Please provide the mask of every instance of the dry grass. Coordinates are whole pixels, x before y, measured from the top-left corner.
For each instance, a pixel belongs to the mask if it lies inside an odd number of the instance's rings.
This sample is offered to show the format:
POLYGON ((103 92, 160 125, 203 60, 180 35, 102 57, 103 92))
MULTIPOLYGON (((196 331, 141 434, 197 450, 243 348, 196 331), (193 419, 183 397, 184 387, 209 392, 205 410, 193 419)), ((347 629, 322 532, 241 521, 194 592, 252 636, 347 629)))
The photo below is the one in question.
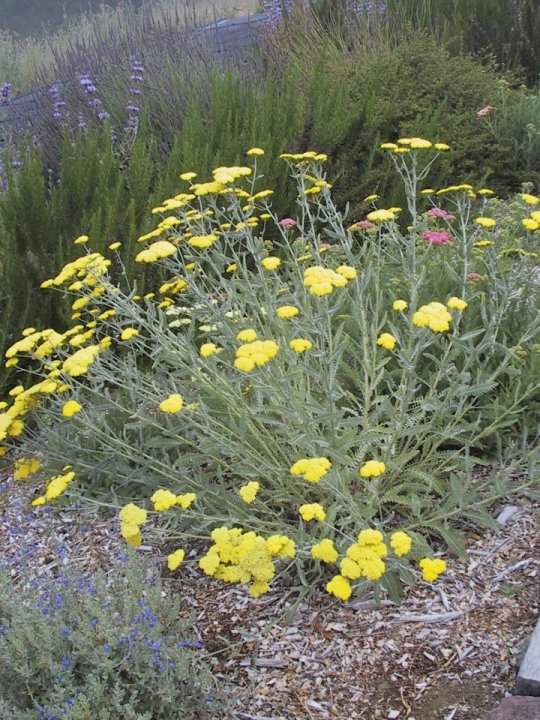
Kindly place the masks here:
POLYGON ((224 17, 239 17, 260 11, 260 0, 161 0, 151 4, 144 10, 138 12, 130 6, 114 8, 103 6, 97 14, 84 13, 78 17, 76 21, 67 21, 59 31, 49 34, 38 40, 33 38, 19 40, 11 34, 0 30, 0 85, 7 81, 12 83, 14 92, 25 92, 35 87, 36 77, 45 77, 52 82, 55 57, 63 56, 68 48, 80 45, 82 41, 90 42, 93 37, 107 38, 124 37, 136 23, 142 23, 144 17, 151 16, 153 25, 171 26, 200 25, 224 17))

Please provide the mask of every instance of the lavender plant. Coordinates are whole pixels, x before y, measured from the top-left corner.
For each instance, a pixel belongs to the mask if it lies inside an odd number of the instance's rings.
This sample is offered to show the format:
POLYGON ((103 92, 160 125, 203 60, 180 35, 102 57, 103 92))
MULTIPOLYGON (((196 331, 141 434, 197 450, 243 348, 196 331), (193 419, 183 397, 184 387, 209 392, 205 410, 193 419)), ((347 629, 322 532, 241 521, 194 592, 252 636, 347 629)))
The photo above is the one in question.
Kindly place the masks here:
POLYGON ((181 602, 162 586, 158 568, 130 553, 115 560, 108 572, 82 573, 73 568, 64 569, 54 578, 44 576, 38 579, 26 572, 15 586, 7 568, 0 568, 2 591, 0 602, 0 714, 12 720, 89 720, 98 714, 104 720, 116 720, 121 717, 131 720, 174 720, 178 718, 212 718, 224 712, 223 694, 213 681, 200 641, 191 621, 181 618, 181 602))

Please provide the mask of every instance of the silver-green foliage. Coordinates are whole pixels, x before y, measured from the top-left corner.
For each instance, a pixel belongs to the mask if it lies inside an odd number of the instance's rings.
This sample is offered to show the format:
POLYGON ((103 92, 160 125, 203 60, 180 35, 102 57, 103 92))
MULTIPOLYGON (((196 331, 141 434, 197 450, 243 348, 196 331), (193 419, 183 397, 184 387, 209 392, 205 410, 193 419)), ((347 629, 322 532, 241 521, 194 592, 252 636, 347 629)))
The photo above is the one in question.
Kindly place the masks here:
MULTIPOLYGON (((539 376, 522 377, 520 353, 534 355, 539 328, 537 285, 530 257, 510 259, 493 248, 474 247, 484 233, 472 219, 488 211, 485 202, 459 190, 439 201, 454 212, 453 243, 437 247, 422 239, 429 219, 417 209, 418 183, 426 181, 421 157, 415 167, 397 165, 406 182, 411 228, 404 233, 395 221, 362 233, 349 230, 325 187, 314 201, 303 191, 324 176, 316 163, 292 167, 298 187, 297 228, 286 231, 275 217, 255 231, 243 224, 250 215, 272 210, 267 200, 256 202, 253 210, 242 209, 246 201, 231 194, 198 198, 193 206, 206 214, 190 225, 193 234, 205 234, 232 222, 210 249, 199 251, 178 235, 180 252, 160 263, 172 277, 185 277, 188 287, 174 308, 162 312, 153 299, 136 302, 132 296, 109 288, 97 301, 101 310, 114 306, 118 315, 102 325, 99 333, 118 337, 121 327, 138 327, 140 335, 97 358, 87 379, 65 378, 84 411, 70 419, 60 417, 64 394, 39 411, 31 449, 47 448, 47 468, 52 472, 68 462, 75 466, 82 495, 103 502, 147 499, 157 487, 198 494, 190 511, 169 516, 177 531, 204 538, 212 527, 232 523, 264 533, 290 532, 302 548, 323 534, 346 539, 367 525, 437 533, 456 548, 455 523, 493 524, 487 506, 507 493, 529 490, 538 476, 516 481, 509 471, 480 477, 474 471, 491 447, 513 445, 515 462, 521 462, 528 437, 519 438, 521 417, 528 403, 539 396, 539 376), (233 367, 238 330, 254 328, 261 339, 278 342, 278 356, 248 374, 233 367), (302 282, 305 266, 336 267, 344 263, 356 269, 358 277, 324 297, 313 296, 302 282), (453 312, 450 332, 442 333, 415 326, 411 316, 421 305, 434 301, 445 303, 451 295, 466 299, 469 308, 453 312), (316 486, 290 476, 289 469, 297 459, 322 456, 330 458, 333 470, 316 486), (299 504, 319 501, 329 514, 322 529, 298 521, 299 504), (383 476, 366 481, 359 476, 359 466, 368 459, 383 460, 387 469, 383 476), (173 392, 183 395, 187 408, 174 416, 159 411, 159 403, 173 392), (237 493, 241 485, 255 479, 262 485, 256 502, 247 506, 237 493), (291 338, 309 338, 314 348, 300 355, 288 348, 291 338), (278 272, 264 270, 260 261, 269 251, 283 259, 278 272), (287 303, 298 307, 301 313, 290 321, 277 318, 276 308, 287 303), (391 332, 398 342, 392 352, 376 345, 381 332, 391 332), (202 342, 215 342, 222 351, 205 359, 199 352, 202 342), (392 302, 399 297, 409 302, 408 312, 392 311, 392 302), (470 281, 470 272, 482 273, 482 281, 470 281), (515 288, 516 271, 526 290, 515 288), (512 315, 521 322, 507 323, 512 315)), ((245 185, 252 194, 257 178, 245 185)))

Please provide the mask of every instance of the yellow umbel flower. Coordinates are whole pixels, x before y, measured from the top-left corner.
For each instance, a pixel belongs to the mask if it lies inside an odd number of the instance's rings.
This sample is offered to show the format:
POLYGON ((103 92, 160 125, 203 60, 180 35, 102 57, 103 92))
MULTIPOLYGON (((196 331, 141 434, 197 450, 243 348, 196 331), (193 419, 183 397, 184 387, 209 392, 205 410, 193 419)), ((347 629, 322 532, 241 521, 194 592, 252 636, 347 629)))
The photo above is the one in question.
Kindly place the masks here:
POLYGON ((432 582, 436 581, 440 574, 444 572, 447 568, 446 563, 444 560, 436 558, 436 559, 425 558, 419 561, 419 566, 422 571, 423 579, 427 582, 432 582))
POLYGON ((302 338, 294 338, 289 342, 289 346, 295 353, 302 353, 313 348, 313 344, 310 340, 302 338))
POLYGON ((162 412, 170 414, 174 414, 180 412, 184 406, 184 402, 182 396, 178 394, 172 394, 167 398, 160 403, 159 408, 162 412))
POLYGON ((447 305, 449 308, 461 311, 468 307, 468 303, 462 299, 454 296, 448 300, 447 305))
POLYGON ((378 477, 383 474, 386 470, 386 465, 382 462, 374 460, 371 460, 364 463, 361 467, 359 472, 360 476, 365 478, 372 477, 378 477))
POLYGON ((297 307, 290 305, 285 305, 277 308, 276 312, 278 317, 282 319, 289 319, 298 315, 300 311, 297 307))
POLYGON ((260 488, 259 482, 255 481, 251 481, 239 488, 239 493, 242 499, 245 503, 250 504, 254 502, 256 498, 258 492, 260 488))
POLYGON ((167 556, 167 565, 169 570, 172 571, 176 570, 181 564, 183 562, 185 555, 185 550, 179 549, 172 553, 167 556))
POLYGON ((68 418, 82 411, 82 405, 75 400, 69 400, 63 405, 62 410, 62 415, 68 418))
POLYGON ((304 504, 299 507, 299 513, 303 520, 307 522, 313 520, 324 521, 326 518, 326 513, 322 505, 318 503, 313 503, 309 504, 304 504))
POLYGON ((326 585, 327 592, 344 601, 348 600, 352 593, 352 589, 348 580, 344 577, 340 575, 335 575, 326 585))
POLYGON ((331 467, 331 463, 326 457, 317 457, 313 458, 303 458, 297 461, 291 466, 290 471, 291 475, 300 475, 306 480, 313 483, 318 482, 327 474, 331 467))
POLYGON ((382 347, 391 351, 395 349, 396 343, 396 339, 392 334, 388 333, 382 333, 377 340, 377 345, 382 347))
POLYGON ((313 559, 317 559, 329 564, 335 562, 338 558, 338 553, 335 548, 331 539, 326 538, 322 540, 317 544, 313 545, 311 549, 311 556, 313 559))

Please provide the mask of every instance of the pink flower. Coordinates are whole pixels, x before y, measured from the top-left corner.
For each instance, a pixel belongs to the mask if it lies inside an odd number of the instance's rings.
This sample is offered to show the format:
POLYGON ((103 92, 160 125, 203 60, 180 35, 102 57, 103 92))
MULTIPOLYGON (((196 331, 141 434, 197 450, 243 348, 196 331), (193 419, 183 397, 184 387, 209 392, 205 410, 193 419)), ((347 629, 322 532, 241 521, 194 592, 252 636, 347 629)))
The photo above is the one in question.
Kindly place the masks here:
POLYGON ((425 213, 431 217, 444 219, 448 221, 451 221, 455 219, 455 216, 452 215, 445 210, 441 208, 432 208, 425 213))
POLYGON ((429 231, 429 230, 422 233, 425 240, 434 245, 441 245, 447 243, 451 241, 451 236, 448 232, 442 231, 429 231))
POLYGON ((287 217, 279 221, 279 223, 282 227, 287 228, 296 227, 297 223, 294 219, 287 217))
POLYGON ((491 112, 496 109, 496 108, 490 105, 488 105, 480 109, 476 114, 476 119, 480 119, 484 117, 491 112))
POLYGON ((361 229, 365 229, 366 230, 375 227, 374 223, 368 220, 361 220, 356 223, 355 222, 355 226, 361 229))
POLYGON ((474 281, 481 280, 483 279, 483 276, 480 274, 476 272, 470 272, 472 273, 468 273, 467 278, 474 281))

